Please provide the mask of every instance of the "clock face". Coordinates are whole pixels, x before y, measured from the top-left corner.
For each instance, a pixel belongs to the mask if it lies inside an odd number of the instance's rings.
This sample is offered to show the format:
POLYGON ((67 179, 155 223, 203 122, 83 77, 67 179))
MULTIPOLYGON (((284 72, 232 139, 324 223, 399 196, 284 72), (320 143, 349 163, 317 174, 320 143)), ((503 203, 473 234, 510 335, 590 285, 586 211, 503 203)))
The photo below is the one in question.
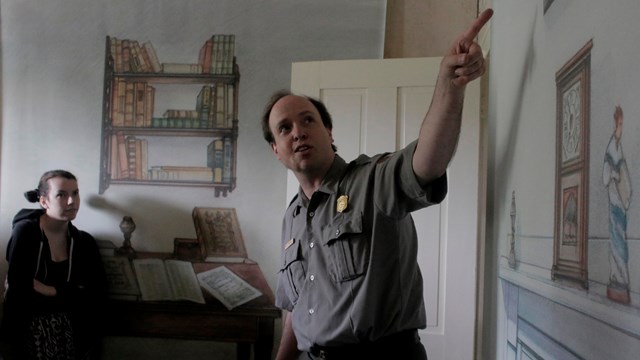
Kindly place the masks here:
POLYGON ((562 162, 570 161, 576 158, 580 155, 579 151, 580 133, 582 117, 581 110, 581 91, 580 82, 577 81, 563 93, 562 98, 562 162))

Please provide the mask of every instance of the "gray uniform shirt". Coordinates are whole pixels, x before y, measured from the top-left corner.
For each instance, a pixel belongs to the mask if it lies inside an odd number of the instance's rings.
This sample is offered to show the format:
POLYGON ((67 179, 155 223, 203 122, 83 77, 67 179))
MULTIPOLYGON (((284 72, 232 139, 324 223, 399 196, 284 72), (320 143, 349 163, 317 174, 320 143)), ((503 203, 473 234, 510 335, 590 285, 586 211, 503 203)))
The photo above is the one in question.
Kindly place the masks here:
POLYGON ((313 346, 336 346, 374 340, 407 329, 423 328, 427 325, 423 299, 423 281, 417 262, 417 236, 410 212, 442 201, 447 191, 446 174, 423 188, 419 185, 412 168, 412 158, 416 142, 397 152, 378 155, 372 158, 362 155, 348 165, 338 154, 319 189, 308 199, 301 190, 286 211, 283 222, 282 255, 276 295, 276 306, 291 312, 293 327, 299 350, 308 351, 313 346), (344 196, 348 196, 345 209, 339 208, 338 202, 344 203, 344 196))

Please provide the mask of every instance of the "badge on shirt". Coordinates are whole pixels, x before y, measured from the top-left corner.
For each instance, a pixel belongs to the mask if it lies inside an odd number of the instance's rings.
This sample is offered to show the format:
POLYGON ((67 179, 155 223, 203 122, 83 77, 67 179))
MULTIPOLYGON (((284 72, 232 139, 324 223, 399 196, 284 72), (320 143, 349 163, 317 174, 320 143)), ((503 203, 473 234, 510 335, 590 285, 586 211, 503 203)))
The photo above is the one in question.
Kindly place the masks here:
POLYGON ((346 195, 341 195, 337 200, 337 205, 336 210, 341 213, 345 211, 347 209, 348 205, 348 196, 346 195))

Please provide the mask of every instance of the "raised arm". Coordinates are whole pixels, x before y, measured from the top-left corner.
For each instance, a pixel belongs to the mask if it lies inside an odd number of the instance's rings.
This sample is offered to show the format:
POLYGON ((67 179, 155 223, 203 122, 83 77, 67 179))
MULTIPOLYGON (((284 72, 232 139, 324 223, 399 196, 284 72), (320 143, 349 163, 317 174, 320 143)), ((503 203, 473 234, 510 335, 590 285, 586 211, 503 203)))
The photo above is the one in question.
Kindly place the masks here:
POLYGON ((455 40, 448 54, 444 56, 441 62, 440 69, 430 106, 421 127, 417 145, 413 158, 413 170, 420 182, 425 184, 443 175, 455 151, 461 127, 461 120, 466 84, 480 77, 485 71, 482 48, 474 41, 480 30, 489 20, 494 12, 490 9, 486 9, 474 21, 470 28, 455 40))

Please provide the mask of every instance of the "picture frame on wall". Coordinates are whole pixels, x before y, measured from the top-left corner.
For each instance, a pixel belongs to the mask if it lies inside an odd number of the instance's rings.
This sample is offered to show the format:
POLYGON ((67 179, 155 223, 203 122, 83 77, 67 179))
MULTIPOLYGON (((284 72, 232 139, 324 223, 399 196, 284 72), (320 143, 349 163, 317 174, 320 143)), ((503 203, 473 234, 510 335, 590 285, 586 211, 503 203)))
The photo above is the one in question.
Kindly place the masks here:
POLYGON ((556 74, 556 87, 557 91, 556 104, 556 161, 554 239, 554 256, 551 276, 553 280, 566 281, 577 284, 583 288, 588 289, 587 251, 588 231, 587 223, 588 209, 588 161, 590 94, 590 52, 593 44, 590 39, 556 74))

